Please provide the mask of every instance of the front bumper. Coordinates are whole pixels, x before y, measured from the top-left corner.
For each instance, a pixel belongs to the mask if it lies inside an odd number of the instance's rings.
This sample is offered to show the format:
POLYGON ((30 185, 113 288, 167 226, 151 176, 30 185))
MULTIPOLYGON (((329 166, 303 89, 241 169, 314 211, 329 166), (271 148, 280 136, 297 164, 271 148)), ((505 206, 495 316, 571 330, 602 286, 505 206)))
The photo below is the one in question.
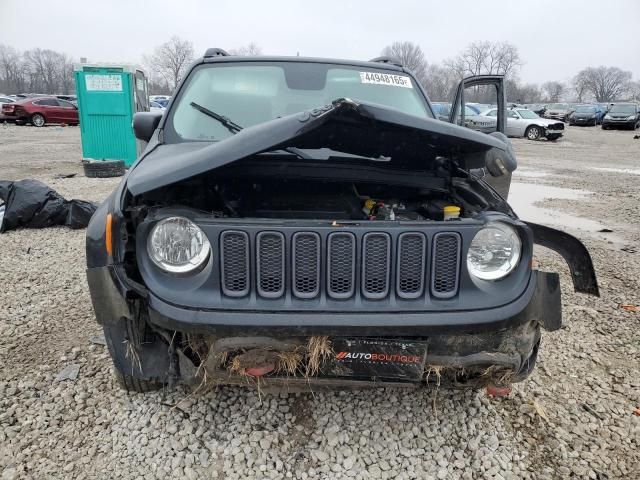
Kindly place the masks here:
POLYGON ((607 127, 626 127, 630 128, 634 126, 638 122, 634 119, 635 120, 618 120, 606 119, 602 121, 602 126, 607 127))
MULTIPOLYGON (((190 309, 168 304, 151 294, 141 296, 131 288, 119 266, 88 268, 87 276, 97 321, 104 326, 114 363, 121 371, 130 371, 131 367, 123 346, 127 341, 126 332, 143 317, 153 330, 166 332, 165 338, 174 338, 176 332, 210 338, 211 342, 247 338, 294 339, 303 339, 316 335, 335 337, 373 337, 416 341, 427 343, 426 365, 480 372, 495 368, 510 372, 510 382, 523 380, 532 370, 540 338, 540 327, 554 331, 562 326, 559 274, 533 271, 526 291, 511 303, 495 308, 475 310, 471 308, 453 312, 420 312, 370 313, 348 312, 315 313, 284 311, 275 313, 190 309)), ((183 354, 178 354, 179 366, 170 373, 171 355, 167 355, 167 346, 142 345, 146 350, 144 368, 134 374, 142 379, 166 377, 166 381, 195 381, 196 366, 183 354)), ((343 387, 349 384, 364 386, 368 382, 355 379, 321 377, 288 379, 287 386, 312 383, 316 386, 343 387)), ((242 378, 236 378, 224 369, 209 374, 218 374, 221 383, 242 383, 242 378)), ((473 382, 488 381, 489 377, 480 375, 473 382)), ((269 377, 268 381, 277 385, 282 379, 269 377)))

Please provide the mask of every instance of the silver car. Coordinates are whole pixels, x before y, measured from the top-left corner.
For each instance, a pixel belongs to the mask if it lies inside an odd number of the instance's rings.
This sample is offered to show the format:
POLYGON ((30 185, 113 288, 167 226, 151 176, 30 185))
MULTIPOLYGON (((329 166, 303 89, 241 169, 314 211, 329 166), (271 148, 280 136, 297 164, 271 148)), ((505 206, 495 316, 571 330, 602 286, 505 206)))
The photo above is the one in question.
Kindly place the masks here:
MULTIPOLYGON (((531 140, 537 140, 544 137, 548 140, 552 141, 556 140, 562 136, 564 131, 564 122, 542 118, 532 111, 525 108, 511 108, 507 110, 506 134, 510 137, 524 137, 531 140)), ((492 117, 497 117, 497 109, 491 109, 482 113, 483 116, 492 117)))

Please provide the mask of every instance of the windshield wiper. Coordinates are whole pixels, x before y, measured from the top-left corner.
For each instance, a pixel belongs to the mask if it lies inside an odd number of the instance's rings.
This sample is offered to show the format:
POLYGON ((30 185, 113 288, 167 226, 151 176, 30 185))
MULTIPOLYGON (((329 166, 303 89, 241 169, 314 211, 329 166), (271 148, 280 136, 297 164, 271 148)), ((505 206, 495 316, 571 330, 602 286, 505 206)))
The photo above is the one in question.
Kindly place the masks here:
POLYGON ((191 102, 190 105, 197 110, 206 115, 220 122, 224 126, 232 133, 237 133, 244 128, 235 123, 228 118, 204 107, 194 102, 191 102))

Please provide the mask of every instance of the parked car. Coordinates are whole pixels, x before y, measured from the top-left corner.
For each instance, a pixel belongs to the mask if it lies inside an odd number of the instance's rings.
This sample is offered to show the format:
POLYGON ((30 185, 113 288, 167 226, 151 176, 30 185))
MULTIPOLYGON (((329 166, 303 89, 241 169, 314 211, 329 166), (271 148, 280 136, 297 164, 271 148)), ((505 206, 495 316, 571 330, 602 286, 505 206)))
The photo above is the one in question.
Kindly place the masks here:
MULTIPOLYGON (((118 381, 126 390, 145 391, 178 382, 255 385, 287 388, 424 385, 433 374, 458 386, 504 388, 527 377, 535 365, 542 329, 557 330, 562 326, 559 274, 533 268, 533 243, 553 249, 567 259, 576 291, 598 295, 594 269, 585 246, 567 233, 520 220, 505 201, 516 160, 509 140, 502 131, 485 134, 437 120, 417 79, 404 67, 381 61, 368 62, 287 57, 230 57, 221 49, 211 49, 188 69, 167 112, 135 113, 133 132, 148 145, 121 183, 94 214, 87 230, 87 278, 96 318, 103 329, 118 381)), ((504 77, 491 75, 463 79, 452 108, 466 108, 461 91, 480 86, 494 87, 504 110, 504 77)), ((495 123, 503 130, 503 110, 495 123)))
POLYGON ((159 103, 160 102, 150 101, 149 103, 151 112, 160 112, 162 113, 165 109, 166 108, 159 103))
POLYGON ((532 111, 538 115, 538 116, 543 117, 547 107, 545 104, 525 104, 526 108, 532 111))
POLYGON ((77 107, 69 102, 52 97, 30 97, 11 103, 6 103, 2 105, 2 113, 19 124, 28 122, 37 127, 41 127, 48 123, 63 123, 72 125, 76 125, 79 123, 77 107))
POLYGON ((448 122, 451 108, 451 104, 442 102, 433 102, 432 105, 435 116, 440 120, 448 122))
POLYGON ((601 123, 605 113, 599 105, 578 105, 573 113, 570 114, 569 119, 569 125, 590 125, 595 126, 601 123))
MULTIPOLYGON (((493 118, 481 115, 477 108, 471 105, 465 105, 465 113, 464 126, 480 132, 487 133, 495 132, 497 127, 496 120, 493 118)), ((458 119, 458 125, 460 125, 460 119, 458 119)))
POLYGON ((7 96, 0 96, 0 121, 7 121, 12 119, 8 116, 2 113, 1 106, 4 104, 14 103, 16 101, 12 98, 7 96))
MULTIPOLYGON (((510 137, 523 137, 532 140, 538 140, 541 138, 545 138, 550 141, 555 141, 563 135, 564 129, 564 123, 560 121, 556 121, 539 117, 535 112, 525 108, 511 108, 507 110, 506 133, 510 137)), ((484 111, 482 115, 490 117, 496 117, 499 110, 495 109, 484 111)))
POLYGON ((573 108, 569 104, 563 103, 548 104, 543 117, 562 121, 567 122, 571 113, 573 112, 573 108))
POLYGON ((612 105, 607 113, 604 117, 602 123, 602 129, 621 127, 626 127, 634 130, 640 127, 640 110, 638 105, 630 103, 618 103, 613 105, 612 105))

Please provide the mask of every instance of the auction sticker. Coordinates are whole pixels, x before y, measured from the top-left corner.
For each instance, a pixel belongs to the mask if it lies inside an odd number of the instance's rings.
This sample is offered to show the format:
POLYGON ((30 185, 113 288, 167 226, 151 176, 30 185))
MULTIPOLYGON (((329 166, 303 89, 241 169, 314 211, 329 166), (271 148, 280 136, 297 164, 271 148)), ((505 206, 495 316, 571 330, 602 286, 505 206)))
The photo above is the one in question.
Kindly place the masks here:
POLYGON ((359 72, 361 83, 383 85, 393 86, 407 88, 413 88, 412 83, 410 78, 406 76, 375 72, 359 72))

